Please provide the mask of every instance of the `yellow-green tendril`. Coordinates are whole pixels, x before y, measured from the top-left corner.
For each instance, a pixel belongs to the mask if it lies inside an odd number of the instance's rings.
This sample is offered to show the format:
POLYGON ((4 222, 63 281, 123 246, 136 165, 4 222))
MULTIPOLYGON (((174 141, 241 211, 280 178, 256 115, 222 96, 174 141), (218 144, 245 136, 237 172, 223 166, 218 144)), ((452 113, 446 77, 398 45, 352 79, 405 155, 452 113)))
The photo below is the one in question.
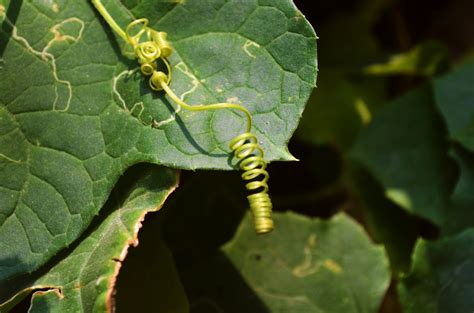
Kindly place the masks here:
POLYGON ((125 40, 127 40, 125 33, 115 21, 108 12, 100 0, 92 0, 92 2, 98 11, 103 17, 112 29, 125 40))
POLYGON ((178 97, 169 86, 171 79, 171 67, 167 59, 173 51, 171 44, 167 40, 167 34, 148 27, 148 20, 144 18, 135 20, 128 25, 124 31, 113 19, 99 0, 91 0, 96 8, 113 30, 117 32, 133 49, 140 65, 141 72, 146 76, 150 76, 149 83, 151 89, 158 91, 163 90, 176 103, 184 109, 191 111, 202 111, 228 109, 234 109, 242 112, 246 116, 247 122, 246 132, 239 135, 230 141, 230 147, 236 158, 240 159, 239 166, 243 172, 242 177, 246 182, 246 188, 253 193, 247 197, 254 217, 256 233, 263 234, 273 230, 273 221, 271 216, 272 206, 268 191, 268 183, 269 175, 265 168, 267 164, 264 159, 264 152, 255 135, 251 133, 252 123, 252 117, 248 109, 240 105, 231 103, 220 103, 205 105, 189 105, 178 97), (167 74, 157 70, 157 60, 162 60, 167 70, 167 74))

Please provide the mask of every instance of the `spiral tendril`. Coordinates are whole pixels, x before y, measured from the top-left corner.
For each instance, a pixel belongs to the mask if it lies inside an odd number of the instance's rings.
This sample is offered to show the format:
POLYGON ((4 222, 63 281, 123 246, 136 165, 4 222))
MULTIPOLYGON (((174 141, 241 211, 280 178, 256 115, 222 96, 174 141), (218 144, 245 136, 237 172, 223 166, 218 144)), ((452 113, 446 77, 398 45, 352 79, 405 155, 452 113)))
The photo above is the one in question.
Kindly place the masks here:
POLYGON ((271 216, 272 204, 268 192, 269 188, 267 182, 269 178, 269 174, 266 170, 266 163, 264 160, 264 154, 263 150, 259 144, 255 135, 249 132, 246 132, 233 139, 230 143, 230 148, 236 157, 240 159, 240 169, 245 172, 240 176, 247 181, 246 188, 255 193, 247 196, 254 219, 255 227, 257 234, 270 232, 273 228, 273 221, 271 216))
POLYGON ((149 21, 144 18, 135 20, 128 25, 124 32, 118 25, 99 0, 92 0, 94 5, 108 23, 133 49, 140 65, 141 72, 146 76, 150 76, 149 81, 150 88, 157 91, 164 90, 169 97, 183 108, 190 111, 202 111, 226 109, 233 109, 241 111, 247 119, 247 127, 245 132, 232 139, 229 146, 235 157, 239 160, 238 165, 243 172, 241 176, 246 183, 246 189, 252 192, 247 198, 254 218, 255 229, 258 234, 268 233, 273 230, 272 205, 268 190, 268 183, 269 175, 266 169, 266 163, 263 149, 258 142, 256 135, 251 132, 252 124, 252 118, 250 112, 243 106, 231 103, 220 103, 205 105, 189 105, 178 97, 169 86, 171 79, 171 67, 167 59, 171 54, 173 50, 165 32, 160 32, 148 27, 149 21), (167 68, 167 74, 157 70, 156 63, 160 59, 167 68))

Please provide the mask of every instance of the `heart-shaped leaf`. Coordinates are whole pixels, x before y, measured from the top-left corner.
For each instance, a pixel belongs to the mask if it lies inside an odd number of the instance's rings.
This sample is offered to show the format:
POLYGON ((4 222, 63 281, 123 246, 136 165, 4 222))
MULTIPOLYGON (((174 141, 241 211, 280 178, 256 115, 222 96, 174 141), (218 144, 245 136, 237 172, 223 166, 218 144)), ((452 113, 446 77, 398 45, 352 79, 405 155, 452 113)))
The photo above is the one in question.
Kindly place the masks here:
MULTIPOLYGON (((10 1, 0 0, 0 202, 0 280, 34 271, 62 249, 78 238, 101 208, 119 176, 130 166, 139 162, 149 162, 187 169, 204 168, 232 169, 228 141, 243 131, 245 119, 235 112, 227 111, 200 114, 181 111, 162 94, 151 91, 144 79, 136 73, 137 63, 121 54, 120 44, 88 1, 10 1), (153 119, 157 122, 157 129, 148 125, 153 119)), ((123 28, 136 17, 148 17, 152 27, 167 32, 176 52, 170 58, 174 73, 171 86, 180 97, 192 104, 227 101, 241 103, 254 114, 254 129, 266 152, 267 160, 291 160, 286 145, 297 124, 316 78, 316 51, 314 31, 291 1, 211 1, 191 0, 174 2, 150 0, 131 7, 130 1, 107 1, 111 11, 123 28)))
POLYGON ((388 198, 409 212, 427 219, 438 225, 442 224, 445 218, 446 208, 453 183, 454 163, 448 156, 448 142, 444 139, 443 122, 436 109, 433 99, 431 85, 424 86, 388 104, 381 109, 367 129, 361 132, 351 152, 351 157, 367 167, 382 185, 388 198))

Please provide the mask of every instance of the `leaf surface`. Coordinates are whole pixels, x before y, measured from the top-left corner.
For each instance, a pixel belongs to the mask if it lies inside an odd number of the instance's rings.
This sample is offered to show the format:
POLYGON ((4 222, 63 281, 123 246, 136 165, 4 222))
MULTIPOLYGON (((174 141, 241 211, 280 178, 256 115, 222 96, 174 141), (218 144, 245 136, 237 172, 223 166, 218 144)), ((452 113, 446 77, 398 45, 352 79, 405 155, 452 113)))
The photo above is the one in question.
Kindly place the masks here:
POLYGON ((451 156, 457 161, 460 171, 459 178, 450 197, 446 220, 442 228, 442 235, 452 235, 470 227, 474 227, 474 196, 473 192, 474 188, 474 154, 459 147, 456 147, 451 150, 451 156))
POLYGON ((385 196, 385 190, 367 170, 354 162, 350 162, 350 179, 351 191, 362 211, 366 227, 371 236, 378 242, 383 243, 390 259, 390 263, 393 273, 407 272, 410 267, 411 257, 418 235, 417 223, 414 217, 385 196))
MULTIPOLYGON (((233 169, 227 143, 244 129, 244 118, 234 111, 195 114, 181 111, 161 93, 152 92, 147 83, 137 72, 137 62, 122 54, 122 46, 88 1, 0 1, 0 6, 0 153, 0 280, 34 271, 59 251, 73 242, 84 231, 103 205, 116 181, 129 166, 141 162, 148 162, 186 169, 206 168, 233 169), (157 129, 149 126, 153 119, 158 123, 157 129)), ((152 26, 168 33, 175 50, 170 60, 173 68, 172 87, 180 97, 192 104, 228 101, 245 104, 254 115, 254 130, 262 143, 268 160, 293 160, 285 146, 297 124, 316 78, 316 56, 315 35, 310 25, 290 1, 208 1, 192 0, 176 2, 150 0, 132 7, 132 2, 107 1, 111 12, 124 28, 134 17, 148 17, 152 26)))
MULTIPOLYGON (((61 253, 44 267, 31 275, 20 276, 11 281, 3 281, 0 285, 0 304, 9 301, 14 304, 16 295, 23 296, 27 293, 33 291, 30 312, 111 312, 113 304, 113 295, 116 279, 122 263, 126 257, 129 246, 138 244, 137 234, 145 215, 149 212, 158 210, 176 186, 177 182, 176 171, 160 167, 145 166, 140 168, 134 168, 131 175, 126 175, 124 180, 120 181, 117 188, 99 217, 94 222, 89 230, 83 235, 78 243, 61 253)), ((161 259, 158 266, 169 267, 170 260, 161 259)), ((180 280, 170 272, 171 279, 180 280)), ((10 304, 6 303, 3 308, 7 308, 10 304)))
POLYGON ((449 133, 450 138, 458 142, 471 151, 474 151, 474 91, 471 83, 474 78, 474 62, 470 61, 459 68, 446 75, 435 80, 434 85, 435 89, 435 98, 436 104, 445 119, 449 133))
POLYGON ((367 167, 382 185, 388 198, 409 212, 425 218, 438 225, 443 224, 446 213, 446 208, 453 184, 454 172, 454 163, 448 156, 448 144, 444 138, 443 122, 435 108, 431 85, 424 86, 388 104, 381 109, 367 129, 361 133, 351 152, 351 157, 367 167))
POLYGON ((275 220, 277 227, 275 231, 268 235, 256 238, 248 215, 243 220, 234 238, 222 248, 220 252, 182 272, 183 282, 187 290, 192 312, 308 312, 376 312, 388 287, 390 277, 387 258, 383 249, 371 243, 362 229, 355 222, 342 213, 328 221, 312 219, 291 213, 275 213, 275 220))
POLYGON ((406 313, 450 312, 457 313, 473 311, 474 305, 474 229, 470 228, 459 234, 434 242, 419 240, 414 253, 412 271, 399 283, 399 290, 401 302, 406 313))

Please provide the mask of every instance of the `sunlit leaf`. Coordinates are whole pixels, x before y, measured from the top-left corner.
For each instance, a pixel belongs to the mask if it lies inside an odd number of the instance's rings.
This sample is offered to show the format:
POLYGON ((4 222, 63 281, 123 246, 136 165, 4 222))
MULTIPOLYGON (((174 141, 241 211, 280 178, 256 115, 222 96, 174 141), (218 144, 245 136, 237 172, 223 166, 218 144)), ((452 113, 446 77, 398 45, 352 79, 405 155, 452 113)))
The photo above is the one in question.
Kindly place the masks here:
MULTIPOLYGON (((198 114, 186 112, 175 114, 178 108, 161 93, 152 92, 143 77, 137 73, 138 63, 122 54, 123 43, 119 42, 88 1, 0 1, 0 199, 0 280, 35 271, 60 251, 75 241, 102 207, 115 183, 128 167, 139 162, 149 162, 187 169, 204 168, 232 169, 228 145, 230 140, 244 130, 244 117, 230 111, 198 114), (151 120, 156 120, 157 128, 150 127, 151 120)), ((216 3, 209 1, 167 1, 151 0, 134 4, 129 1, 106 1, 111 12, 123 28, 133 20, 133 16, 149 18, 152 27, 167 32, 175 50, 170 60, 173 68, 172 89, 189 103, 237 102, 247 107, 254 114, 254 130, 265 149, 267 160, 292 160, 286 145, 297 124, 316 79, 316 51, 314 30, 290 1, 255 2, 227 1, 216 3)))
POLYGON ((183 282, 188 293, 192 312, 306 312, 376 312, 387 289, 390 278, 387 259, 383 249, 372 244, 362 229, 352 220, 343 214, 339 215, 328 221, 312 219, 291 213, 275 215, 276 231, 268 235, 256 238, 250 222, 250 216, 244 219, 234 238, 222 248, 221 252, 182 272, 183 282))

